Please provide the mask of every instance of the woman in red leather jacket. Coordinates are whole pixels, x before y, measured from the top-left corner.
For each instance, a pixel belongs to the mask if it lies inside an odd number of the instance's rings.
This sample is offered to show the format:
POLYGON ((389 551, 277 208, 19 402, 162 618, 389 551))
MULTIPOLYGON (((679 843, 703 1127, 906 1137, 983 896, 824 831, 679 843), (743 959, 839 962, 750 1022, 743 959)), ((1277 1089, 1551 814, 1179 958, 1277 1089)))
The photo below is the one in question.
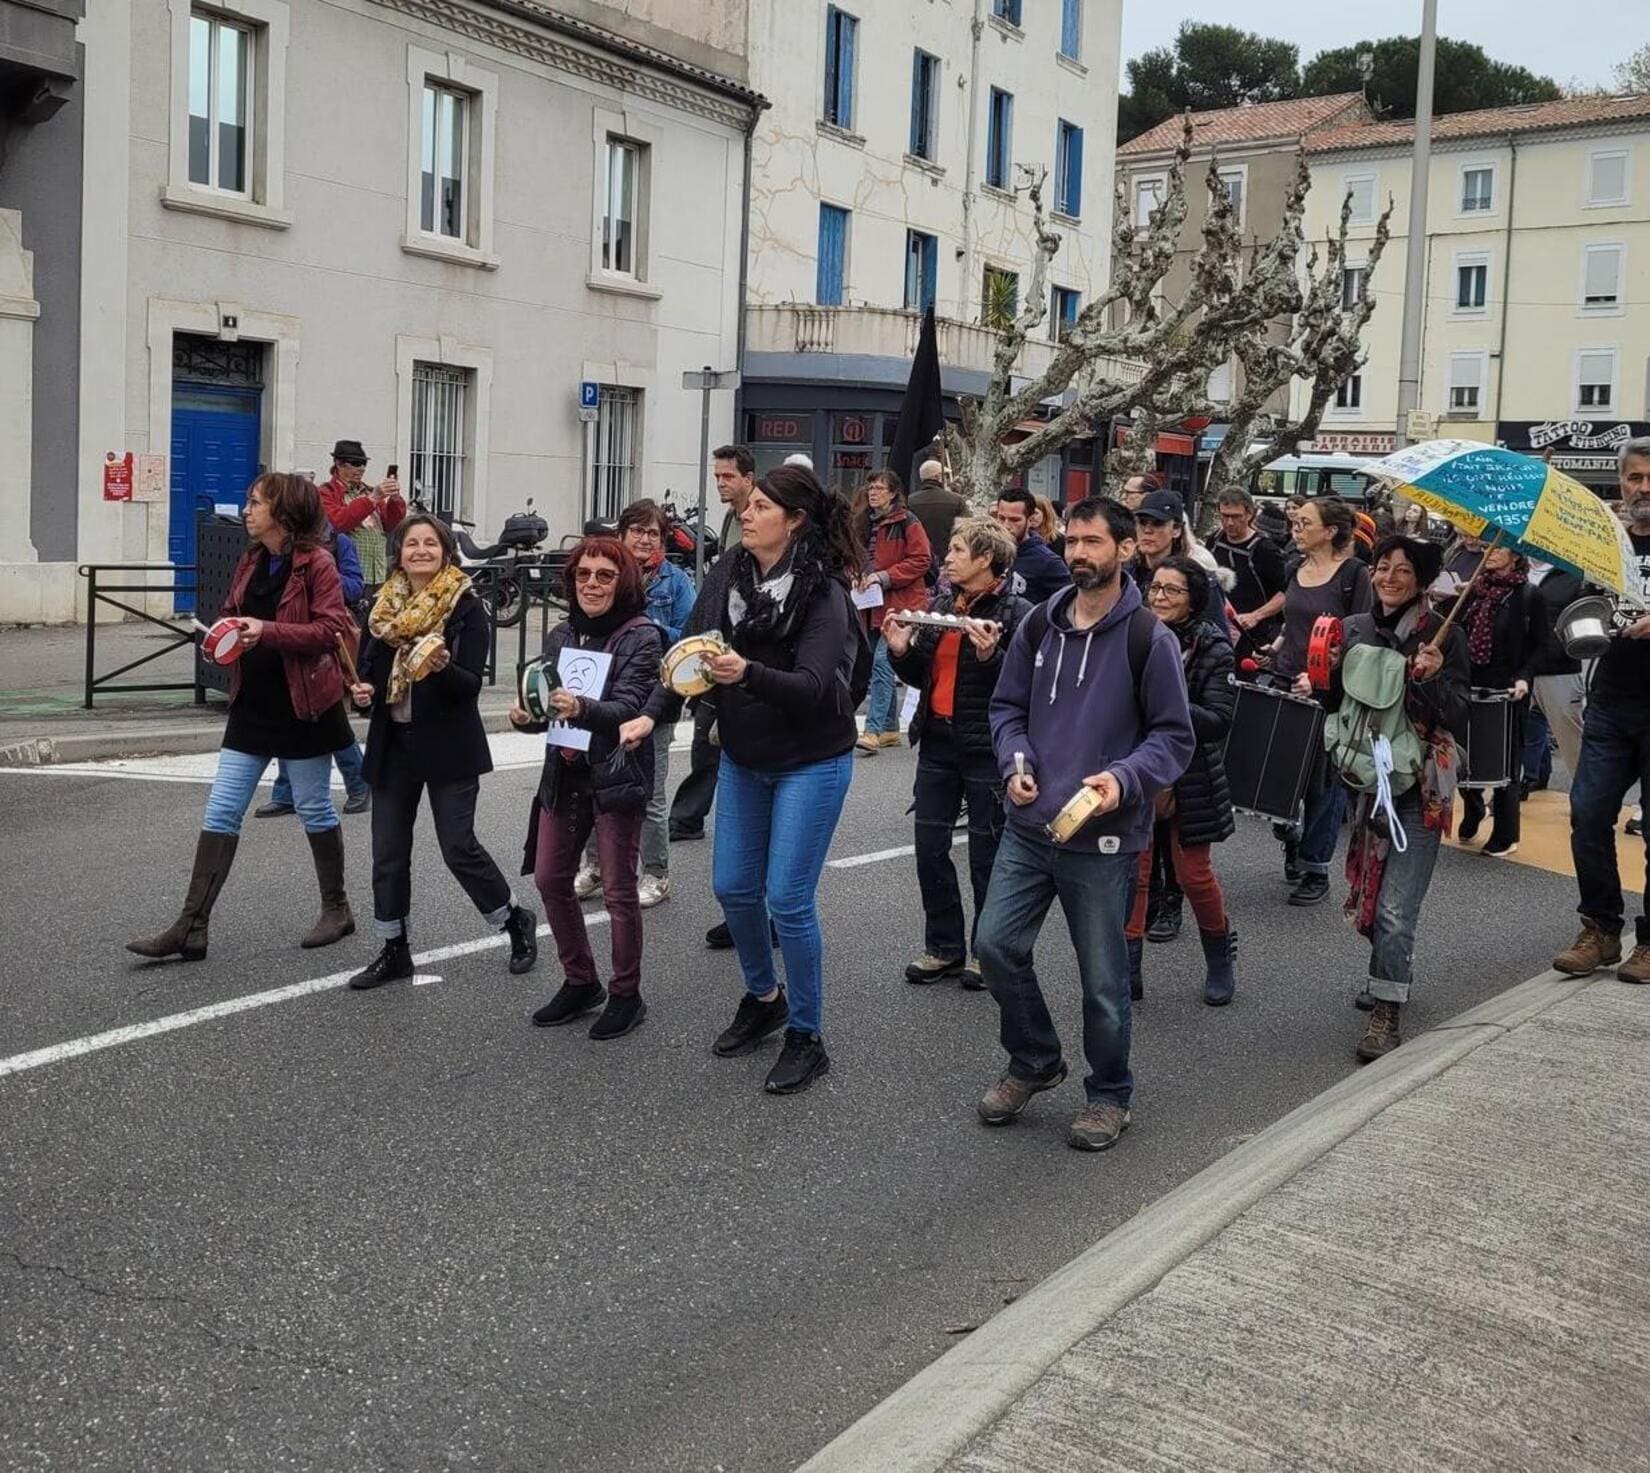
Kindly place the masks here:
POLYGON ((334 561, 324 547, 325 521, 317 489, 306 476, 270 472, 252 482, 243 515, 252 543, 238 565, 220 616, 236 620, 243 652, 233 668, 228 719, 182 912, 167 932, 127 943, 127 949, 145 958, 205 958, 209 915, 233 862, 241 824, 270 761, 285 758, 316 869, 322 901, 321 915, 301 944, 306 948, 330 945, 355 931, 344 885, 344 850, 330 791, 330 756, 354 739, 343 706, 344 684, 338 656, 339 639, 353 629, 334 561))

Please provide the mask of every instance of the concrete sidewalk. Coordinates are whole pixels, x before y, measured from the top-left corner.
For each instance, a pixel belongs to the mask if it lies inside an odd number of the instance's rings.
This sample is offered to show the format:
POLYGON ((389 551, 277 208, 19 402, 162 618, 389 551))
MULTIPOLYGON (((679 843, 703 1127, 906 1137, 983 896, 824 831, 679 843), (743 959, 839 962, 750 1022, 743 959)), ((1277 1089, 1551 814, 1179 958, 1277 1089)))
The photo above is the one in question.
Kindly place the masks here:
MULTIPOLYGON (((1650 1462, 1650 991, 1602 978, 1578 983, 1547 973, 1415 1040, 1294 1112, 1128 1223, 971 1335, 807 1462, 804 1473, 945 1469, 971 1473, 1286 1469, 1641 1470, 1650 1462)), ((1096 1161, 1096 1191, 1105 1191, 1105 1158, 1096 1161)))

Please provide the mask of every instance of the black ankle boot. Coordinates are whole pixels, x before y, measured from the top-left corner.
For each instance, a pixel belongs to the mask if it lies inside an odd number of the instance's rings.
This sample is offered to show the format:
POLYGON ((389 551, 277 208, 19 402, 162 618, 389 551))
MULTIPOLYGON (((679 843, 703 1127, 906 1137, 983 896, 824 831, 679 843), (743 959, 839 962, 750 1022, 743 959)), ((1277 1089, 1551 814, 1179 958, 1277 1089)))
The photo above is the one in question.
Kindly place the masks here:
POLYGON ((409 944, 405 936, 386 939, 380 954, 361 971, 349 979, 348 986, 354 990, 370 990, 395 980, 410 978, 415 971, 409 944))
POLYGON ((508 970, 513 975, 521 975, 531 970, 536 963, 538 948, 536 936, 536 914, 520 905, 513 905, 505 927, 510 939, 510 955, 508 970))

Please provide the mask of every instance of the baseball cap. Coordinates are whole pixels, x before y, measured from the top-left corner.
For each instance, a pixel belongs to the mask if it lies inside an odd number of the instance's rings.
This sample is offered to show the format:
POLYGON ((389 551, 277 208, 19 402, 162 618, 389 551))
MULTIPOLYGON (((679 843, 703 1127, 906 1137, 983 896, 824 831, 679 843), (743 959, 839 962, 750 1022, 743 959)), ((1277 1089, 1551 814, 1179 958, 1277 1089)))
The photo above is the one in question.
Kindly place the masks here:
POLYGON ((1147 492, 1135 510, 1135 518, 1171 523, 1181 522, 1184 517, 1184 507, 1180 496, 1172 490, 1159 489, 1147 492))

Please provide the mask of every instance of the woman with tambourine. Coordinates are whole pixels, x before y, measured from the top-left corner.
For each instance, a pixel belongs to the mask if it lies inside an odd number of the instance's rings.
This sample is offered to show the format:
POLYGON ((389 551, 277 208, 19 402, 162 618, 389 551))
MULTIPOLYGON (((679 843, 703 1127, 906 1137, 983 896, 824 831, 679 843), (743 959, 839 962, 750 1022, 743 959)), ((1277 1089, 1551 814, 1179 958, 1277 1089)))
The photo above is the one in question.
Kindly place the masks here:
POLYGON ((248 490, 243 519, 252 543, 236 567, 222 611, 202 646, 209 657, 232 665, 229 713, 183 907, 174 925, 157 936, 127 942, 127 949, 145 958, 199 960, 206 956, 209 916, 232 865, 243 820, 269 762, 286 758, 294 801, 310 845, 321 895, 321 914, 300 945, 311 948, 334 944, 355 930, 346 894, 343 840, 329 790, 333 754, 354 741, 344 706, 344 680, 338 652, 340 639, 353 628, 333 558, 323 547, 326 525, 318 492, 309 478, 289 472, 259 475, 248 490))
POLYGON ((388 541, 388 575, 373 605, 351 699, 372 714, 363 769, 374 796, 372 811, 374 929, 383 944, 378 956, 350 980, 351 989, 368 990, 414 974, 410 942, 411 864, 414 828, 421 797, 427 793, 442 859, 488 924, 509 934, 509 972, 520 975, 531 969, 537 957, 536 916, 516 902, 509 883, 476 836, 474 824, 481 779, 494 766, 477 705, 489 653, 490 629, 486 609, 459 565, 457 545, 449 528, 434 517, 417 513, 398 522, 388 541))
POLYGON ((570 551, 564 576, 570 616, 547 633, 540 658, 524 674, 520 698, 508 715, 515 727, 549 734, 540 783, 532 804, 522 872, 535 877, 564 972, 564 985, 531 1017, 535 1026, 565 1026, 607 1003, 588 1033, 596 1041, 617 1039, 640 1026, 648 1012, 640 991, 643 927, 636 883, 644 813, 653 790, 654 743, 638 740, 632 749, 620 740, 621 727, 638 718, 658 683, 662 639, 658 626, 648 618, 642 569, 633 555, 617 538, 593 535, 570 551), (600 984, 575 883, 582 854, 593 833, 599 861, 602 898, 610 920, 612 971, 608 990, 600 984))
MULTIPOLYGON (((1371 609, 1373 598, 1368 570, 1354 552, 1355 517, 1350 506, 1338 497, 1307 498, 1291 515, 1292 538, 1302 557, 1286 588, 1282 632, 1274 649, 1271 669, 1297 696, 1319 699, 1328 682, 1328 659, 1314 660, 1318 679, 1308 670, 1309 654, 1327 655, 1328 651, 1312 651, 1315 630, 1321 646, 1326 627, 1371 609)), ((1322 902, 1329 890, 1328 873, 1345 815, 1346 797, 1342 784, 1320 764, 1308 784, 1300 832, 1282 830, 1286 876, 1293 885, 1288 904, 1307 907, 1322 902)))

